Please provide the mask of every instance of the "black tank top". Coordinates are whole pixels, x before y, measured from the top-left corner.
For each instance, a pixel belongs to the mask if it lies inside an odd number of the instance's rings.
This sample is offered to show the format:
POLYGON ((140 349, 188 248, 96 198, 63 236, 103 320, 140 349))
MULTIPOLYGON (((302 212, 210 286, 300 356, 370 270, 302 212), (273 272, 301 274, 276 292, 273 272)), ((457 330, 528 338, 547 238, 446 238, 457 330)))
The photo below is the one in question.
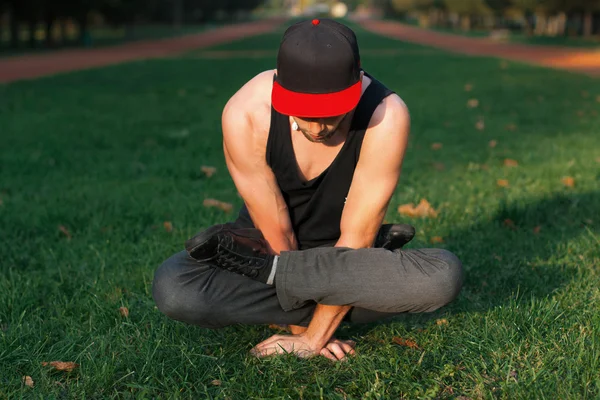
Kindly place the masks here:
MULTIPOLYGON (((372 81, 363 94, 356 108, 347 137, 340 151, 328 168, 317 177, 308 181, 303 180, 299 174, 290 132, 289 117, 271 109, 271 122, 266 152, 266 161, 273 171, 289 212, 292 224, 300 249, 334 245, 340 237, 340 225, 342 213, 358 160, 364 136, 373 113, 382 100, 394 92, 365 72, 372 81)), ((247 210, 244 206, 240 213, 240 218, 250 220, 247 210)))

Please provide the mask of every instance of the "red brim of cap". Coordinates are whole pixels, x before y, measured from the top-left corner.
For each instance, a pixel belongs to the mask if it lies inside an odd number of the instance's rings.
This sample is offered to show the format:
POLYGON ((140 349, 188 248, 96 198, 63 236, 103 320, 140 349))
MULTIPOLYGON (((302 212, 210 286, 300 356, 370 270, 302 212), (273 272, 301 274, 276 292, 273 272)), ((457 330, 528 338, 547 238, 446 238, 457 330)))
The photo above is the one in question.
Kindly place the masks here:
POLYGON ((272 104, 274 109, 281 114, 298 117, 313 118, 320 118, 338 116, 349 112, 356 107, 360 99, 362 86, 360 81, 344 90, 332 93, 320 94, 314 94, 294 92, 284 88, 277 82, 273 82, 272 99, 272 104))

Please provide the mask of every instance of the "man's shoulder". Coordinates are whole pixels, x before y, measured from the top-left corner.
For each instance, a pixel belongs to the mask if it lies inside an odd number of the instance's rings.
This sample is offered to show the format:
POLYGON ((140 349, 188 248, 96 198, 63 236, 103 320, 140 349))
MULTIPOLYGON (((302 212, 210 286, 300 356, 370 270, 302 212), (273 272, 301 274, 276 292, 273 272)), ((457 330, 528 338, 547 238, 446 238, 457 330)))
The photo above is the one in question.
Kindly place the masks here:
POLYGON ((273 82, 273 70, 267 70, 256 75, 248 81, 239 89, 235 93, 228 101, 225 108, 231 108, 238 112, 244 111, 251 114, 257 107, 265 106, 270 106, 270 101, 273 82))
POLYGON ((258 74, 251 79, 238 90, 228 101, 223 110, 222 116, 223 134, 226 141, 242 143, 245 146, 255 147, 253 146, 260 144, 259 148, 266 143, 270 124, 271 104, 271 95, 273 76, 273 70, 268 70, 258 74))
POLYGON ((393 93, 384 98, 377 107, 372 115, 367 129, 365 135, 363 144, 361 148, 361 157, 364 156, 368 159, 372 158, 376 162, 381 162, 382 159, 386 159, 391 163, 395 163, 397 159, 402 158, 405 150, 405 144, 410 132, 410 116, 407 105, 397 94, 393 93))
POLYGON ((223 110, 223 120, 233 118, 237 119, 243 116, 257 126, 261 126, 270 120, 271 92, 272 90, 274 70, 268 70, 258 74, 244 84, 228 101, 223 110))
POLYGON ((372 114, 368 128, 368 132, 377 132, 372 135, 383 134, 395 126, 399 127, 403 126, 410 121, 410 116, 408 107, 402 98, 397 93, 392 93, 384 98, 383 98, 372 114))

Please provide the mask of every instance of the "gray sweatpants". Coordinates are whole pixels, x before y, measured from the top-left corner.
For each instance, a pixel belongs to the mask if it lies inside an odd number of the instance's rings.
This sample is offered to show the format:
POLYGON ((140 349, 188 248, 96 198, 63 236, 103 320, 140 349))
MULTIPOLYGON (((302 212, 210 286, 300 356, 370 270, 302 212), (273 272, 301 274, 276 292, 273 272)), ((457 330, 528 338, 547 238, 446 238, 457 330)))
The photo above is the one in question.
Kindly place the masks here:
POLYGON ((354 306, 346 316, 345 321, 356 323, 371 322, 401 313, 431 312, 451 302, 460 292, 463 282, 463 272, 461 263, 457 257, 447 250, 434 248, 398 250, 392 251, 379 248, 357 249, 329 247, 322 247, 299 251, 282 252, 277 267, 274 287, 194 259, 184 251, 175 254, 166 260, 156 271, 153 284, 153 296, 159 310, 170 318, 207 328, 219 328, 234 324, 287 324, 308 326, 317 304, 354 306))

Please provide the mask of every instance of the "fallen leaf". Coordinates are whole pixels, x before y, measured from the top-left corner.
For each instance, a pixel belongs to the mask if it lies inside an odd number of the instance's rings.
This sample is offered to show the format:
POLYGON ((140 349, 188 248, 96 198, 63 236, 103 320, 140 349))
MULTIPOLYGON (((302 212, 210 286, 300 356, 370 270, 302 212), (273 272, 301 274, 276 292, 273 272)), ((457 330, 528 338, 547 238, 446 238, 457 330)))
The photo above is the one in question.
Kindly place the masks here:
POLYGON ((512 132, 512 131, 516 131, 517 130, 517 126, 515 124, 511 123, 505 126, 505 129, 512 132))
POLYGON ((479 106, 479 100, 475 98, 471 99, 469 99, 467 103, 467 107, 470 108, 475 108, 479 106))
POLYGON ((172 232, 173 228, 172 222, 168 221, 166 221, 163 223, 164 229, 168 232, 172 232))
POLYGON ((33 388, 34 386, 34 382, 30 376, 24 376, 22 379, 24 384, 29 387, 33 388))
POLYGON ((448 324, 448 323, 447 319, 438 319, 437 321, 436 319, 436 324, 439 325, 444 325, 448 324))
POLYGON ((497 181, 497 185, 501 187, 509 187, 509 181, 505 179, 498 179, 497 181))
POLYGON ((511 372, 510 370, 509 377, 510 377, 514 379, 516 381, 517 381, 518 375, 516 371, 512 370, 511 372))
MULTIPOLYGON (((464 85, 464 89, 466 92, 470 92, 473 88, 473 85, 469 83, 468 83, 464 85)), ((600 96, 599 97, 600 99, 600 96)))
POLYGON ((585 114, 585 112, 581 110, 579 110, 578 109, 577 114, 579 117, 583 117, 585 114))
POLYGON ((511 229, 515 229, 516 227, 514 221, 513 221, 510 219, 505 219, 503 222, 504 226, 505 226, 511 229))
POLYGON ((537 226, 533 228, 533 233, 535 234, 539 234, 541 230, 541 226, 537 226))
POLYGON ((444 123, 444 127, 450 127, 454 124, 450 121, 445 121, 444 123))
POLYGON ((502 261, 502 257, 498 255, 494 254, 494 258, 499 261, 502 261))
POLYGON ((414 340, 399 338, 401 337, 393 337, 393 342, 401 346, 403 346, 416 349, 420 349, 416 342, 412 341, 414 340))
POLYGON ((434 218, 437 217, 437 213, 431 206, 429 202, 425 199, 421 199, 420 203, 415 207, 413 203, 402 205, 398 207, 398 212, 402 215, 413 217, 430 217, 434 218))
POLYGON ((454 395, 454 391, 452 387, 450 386, 445 386, 444 390, 441 392, 443 393, 447 392, 452 395, 453 393, 454 395))
POLYGON ((127 307, 120 307, 119 310, 120 314, 124 317, 127 318, 129 315, 129 311, 127 307))
POLYGON ((507 69, 509 65, 509 64, 506 60, 502 60, 500 63, 500 68, 503 69, 507 69))
POLYGON ((485 123, 483 119, 481 119, 475 124, 476 129, 480 130, 484 130, 485 128, 485 123))
POLYGON ((597 95, 596 98, 596 102, 599 102, 600 104, 600 95, 597 95))
POLYGON ((458 400, 473 400, 469 397, 465 396, 459 396, 455 399, 458 400))
POLYGON ((434 170, 435 169, 439 171, 441 171, 445 170, 445 165, 442 163, 433 163, 434 170))
POLYGON ((211 382, 212 385, 219 386, 222 384, 221 380, 217 379, 213 380, 211 382))
POLYGON ((483 170, 487 170, 485 171, 489 170, 489 166, 486 164, 481 164, 480 167, 483 170))
POLYGON ((203 166, 200 168, 203 173, 204 173, 206 177, 210 178, 211 177, 215 174, 217 170, 215 167, 207 166, 203 166))
POLYGON ((80 365, 73 362, 53 361, 51 362, 42 362, 42 366, 47 366, 49 365, 55 368, 56 370, 61 371, 65 371, 70 372, 74 369, 78 367, 80 365))
POLYGON ((591 219, 585 219, 584 222, 589 225, 592 225, 593 224, 593 220, 591 219))
POLYGON ((599 157, 595 159, 596 163, 600 163, 600 157, 599 157))
POLYGON ((442 148, 443 146, 443 144, 438 142, 431 144, 431 148, 434 150, 438 150, 442 148))
POLYGON ((589 96, 589 92, 585 90, 581 91, 581 96, 584 98, 588 98, 589 96))
POLYGON ((72 237, 71 234, 67 228, 65 226, 61 225, 58 228, 67 238, 69 241, 72 237))
POLYGON ((430 239, 430 240, 432 244, 441 243, 445 242, 444 241, 442 237, 438 236, 435 236, 430 239))
POLYGON ((495 148, 497 145, 497 141, 495 140, 491 140, 489 143, 489 147, 491 148, 495 148))
POLYGON ((203 203, 204 207, 215 207, 220 209, 225 212, 231 212, 233 208, 233 205, 229 203, 224 202, 214 199, 205 199, 203 203))
POLYGON ((568 187, 574 187, 575 183, 574 178, 567 176, 568 177, 563 177, 562 180, 561 180, 564 185, 568 187))
POLYGON ((282 330, 287 331, 288 329, 286 325, 275 324, 271 324, 268 326, 270 329, 277 330, 282 330))
POLYGON ((514 167, 518 166, 518 162, 516 160, 510 159, 505 159, 503 163, 504 163, 504 166, 510 167, 514 167))

